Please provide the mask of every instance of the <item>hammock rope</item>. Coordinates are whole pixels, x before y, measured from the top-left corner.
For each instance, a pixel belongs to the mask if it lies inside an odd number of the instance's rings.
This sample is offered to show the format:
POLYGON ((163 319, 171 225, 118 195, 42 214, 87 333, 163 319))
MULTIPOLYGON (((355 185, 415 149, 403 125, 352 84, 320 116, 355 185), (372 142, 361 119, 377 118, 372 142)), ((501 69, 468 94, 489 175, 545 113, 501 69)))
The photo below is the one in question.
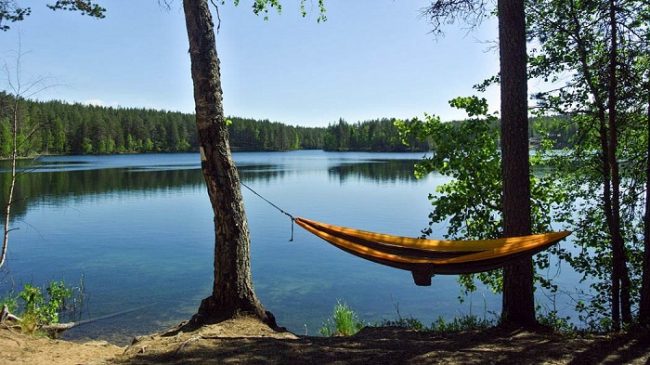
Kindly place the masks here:
POLYGON ((294 229, 295 217, 266 198, 247 185, 240 181, 240 184, 257 196, 277 210, 290 218, 291 230, 291 236, 289 240, 289 242, 293 242, 294 238, 294 229))

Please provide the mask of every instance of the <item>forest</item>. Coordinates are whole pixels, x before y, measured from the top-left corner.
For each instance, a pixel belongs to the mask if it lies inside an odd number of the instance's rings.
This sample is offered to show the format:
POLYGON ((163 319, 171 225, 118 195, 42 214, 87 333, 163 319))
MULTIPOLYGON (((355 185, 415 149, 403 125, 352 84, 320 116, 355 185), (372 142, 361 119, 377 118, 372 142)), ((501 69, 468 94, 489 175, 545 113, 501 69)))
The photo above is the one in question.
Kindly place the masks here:
MULTIPOLYGON (((194 124, 194 115, 186 113, 137 108, 119 108, 85 105, 79 103, 71 104, 59 101, 42 102, 25 100, 20 100, 19 114, 18 118, 20 122, 18 140, 20 155, 27 156, 39 154, 98 154, 164 152, 181 152, 197 150, 196 128, 194 124)), ((229 132, 231 136, 233 150, 278 151, 321 148, 323 137, 322 129, 306 127, 296 127, 266 120, 257 120, 233 117, 229 117, 229 132)), ((0 155, 7 157, 10 153, 11 117, 9 113, 14 102, 14 98, 3 92, 0 96, 0 155)))
MULTIPOLYGON (((69 154, 75 155, 197 151, 196 129, 193 114, 140 108, 120 108, 86 105, 79 103, 70 104, 62 101, 41 101, 19 100, 18 117, 20 123, 18 135, 19 154, 23 156, 69 154)), ((328 151, 411 152, 429 151, 432 141, 423 141, 408 137, 405 141, 400 137, 394 118, 384 118, 352 123, 341 119, 324 127, 293 126, 278 122, 230 116, 228 128, 232 150, 237 151, 284 151, 306 149, 320 149, 328 151)), ((555 148, 566 147, 577 126, 567 118, 553 117, 540 117, 530 119, 530 139, 532 147, 544 138, 551 138, 555 148)), ((11 112, 15 99, 7 92, 0 92, 0 157, 8 157, 11 152, 11 112)), ((498 121, 493 123, 493 128, 498 128, 498 121)))

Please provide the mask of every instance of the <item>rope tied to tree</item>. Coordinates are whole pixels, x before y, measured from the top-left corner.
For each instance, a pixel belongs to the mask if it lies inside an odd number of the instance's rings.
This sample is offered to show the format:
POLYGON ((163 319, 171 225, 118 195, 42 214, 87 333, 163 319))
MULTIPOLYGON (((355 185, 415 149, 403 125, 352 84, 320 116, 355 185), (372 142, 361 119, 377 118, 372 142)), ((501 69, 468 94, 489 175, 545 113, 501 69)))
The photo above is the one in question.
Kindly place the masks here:
POLYGON ((294 227, 295 219, 293 215, 287 212, 266 198, 247 185, 240 181, 240 184, 247 189, 277 210, 290 218, 291 230, 291 236, 289 242, 293 242, 294 238, 294 227))

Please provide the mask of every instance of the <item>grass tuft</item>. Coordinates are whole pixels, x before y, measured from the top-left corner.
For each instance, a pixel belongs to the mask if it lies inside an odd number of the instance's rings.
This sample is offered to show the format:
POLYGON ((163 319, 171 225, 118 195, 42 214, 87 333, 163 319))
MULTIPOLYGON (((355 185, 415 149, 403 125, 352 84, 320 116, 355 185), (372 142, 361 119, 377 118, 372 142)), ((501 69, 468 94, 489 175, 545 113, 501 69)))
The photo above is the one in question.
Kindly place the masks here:
POLYGON ((356 314, 348 305, 338 299, 331 317, 325 321, 319 331, 321 335, 330 337, 333 336, 350 336, 356 334, 359 330, 365 326, 363 322, 359 320, 356 314))

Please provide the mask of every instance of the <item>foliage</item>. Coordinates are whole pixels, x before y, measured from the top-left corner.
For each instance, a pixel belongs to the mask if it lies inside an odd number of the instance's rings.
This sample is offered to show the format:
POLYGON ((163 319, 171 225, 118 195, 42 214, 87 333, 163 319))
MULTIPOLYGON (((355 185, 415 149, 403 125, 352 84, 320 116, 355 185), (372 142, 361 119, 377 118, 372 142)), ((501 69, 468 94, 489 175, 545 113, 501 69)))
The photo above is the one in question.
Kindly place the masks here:
MULTIPOLYGON (((443 123, 437 116, 425 115, 425 120, 398 121, 397 125, 402 136, 410 137, 415 136, 421 140, 428 139, 432 141, 431 155, 426 157, 416 165, 416 176, 424 176, 433 171, 452 178, 450 182, 437 187, 435 193, 428 194, 433 208, 429 216, 429 227, 423 230, 423 236, 431 235, 433 224, 445 223, 447 228, 446 238, 466 240, 487 239, 500 237, 502 232, 502 221, 501 206, 502 197, 501 160, 499 150, 497 122, 495 115, 489 114, 486 99, 473 96, 456 98, 450 101, 451 106, 465 110, 471 119, 456 123, 443 123)), ((550 225, 550 212, 557 192, 552 185, 532 175, 531 180, 533 227, 534 232, 547 232, 550 225)), ((475 277, 496 291, 501 291, 502 277, 497 270, 491 272, 460 276, 460 281, 466 292, 476 290, 475 277)), ((543 253, 536 256, 536 264, 540 269, 549 266, 548 255, 543 253)), ((544 278, 538 275, 536 279, 546 287, 551 288, 551 284, 544 278)), ((538 156, 533 161, 541 164, 542 158, 538 156)))
POLYGON ((18 306, 18 299, 16 294, 12 292, 10 292, 4 297, 0 298, 0 308, 3 308, 5 305, 9 311, 10 312, 14 312, 17 310, 18 306))
MULTIPOLYGON (((19 129, 19 139, 23 140, 20 155, 49 154, 94 154, 192 151, 197 149, 196 127, 193 114, 145 109, 117 108, 64 103, 59 101, 39 102, 24 100, 19 119, 23 122, 19 129), (35 129, 28 139, 26 134, 35 129)), ((324 137, 324 129, 318 128, 291 126, 266 120, 256 120, 244 118, 230 117, 229 131, 232 149, 241 151, 262 150, 266 151, 322 148, 324 137)), ((0 92, 0 152, 6 152, 10 141, 9 125, 12 97, 5 93, 0 92)))
POLYGON ((409 329, 419 331, 426 330, 426 326, 422 322, 416 318, 412 317, 404 317, 400 316, 395 320, 385 320, 379 323, 378 326, 385 327, 385 326, 392 327, 397 327, 409 329))
POLYGON ((568 316, 563 317, 559 315, 558 311, 554 309, 545 313, 541 313, 538 307, 537 314, 537 320, 540 325, 545 326, 551 328, 556 332, 568 335, 576 334, 578 331, 577 327, 571 322, 571 318, 568 316))
POLYGON ((7 25, 1 23, 4 21, 15 22, 24 20, 25 17, 31 14, 31 8, 23 8, 18 5, 15 1, 9 1, 5 0, 0 3, 0 30, 6 31, 11 28, 7 25))
POLYGON ((397 320, 384 320, 376 326, 385 326, 405 328, 414 330, 418 331, 426 329, 426 326, 418 319, 411 316, 405 317, 402 316, 399 308, 399 304, 396 304, 395 307, 397 315, 397 320))
MULTIPOLYGON (((82 15, 86 15, 97 18, 104 18, 106 9, 98 5, 91 0, 58 0, 54 3, 48 3, 44 5, 53 10, 60 10, 79 11, 82 15)), ((10 29, 10 26, 1 23, 5 20, 11 22, 21 21, 31 14, 31 7, 21 7, 16 0, 2 0, 0 3, 0 30, 6 31, 10 29)))
MULTIPOLYGON (((103 107, 78 104, 69 104, 57 101, 40 102, 23 100, 19 118, 22 122, 19 129, 18 139, 22 141, 19 154, 23 156, 39 154, 94 154, 195 151, 197 147, 196 130, 193 114, 145 109, 103 107)), ((227 121, 231 147, 234 151, 283 151, 301 149, 322 149, 336 151, 365 151, 388 152, 425 151, 429 149, 430 140, 419 141, 412 137, 407 146, 402 143, 393 119, 385 118, 350 124, 342 120, 325 128, 293 126, 267 120, 258 120, 230 116, 227 121)), ((11 96, 0 91, 0 157, 7 157, 11 151, 11 96)), ((565 124, 558 123, 555 118, 542 118, 531 121, 534 136, 540 140, 542 136, 552 136, 556 145, 565 145, 568 134, 565 130, 565 124)))
MULTIPOLYGON (((280 13, 282 9, 282 5, 280 0, 254 0, 252 5, 252 9, 254 14, 258 15, 262 14, 265 20, 268 20, 270 10, 275 8, 277 12, 280 13)), ((326 13, 325 0, 318 0, 318 12, 317 22, 327 21, 326 13)), ((300 0, 299 5, 301 14, 304 18, 307 14, 306 5, 306 0, 300 0)), ((233 0, 233 2, 236 6, 240 4, 240 0, 233 0)), ((226 0, 222 0, 221 3, 225 5, 226 0)))
POLYGON ((386 320, 377 325, 379 326, 391 326, 409 329, 419 331, 426 331, 438 333, 446 333, 467 331, 476 330, 481 330, 493 327, 496 323, 495 321, 469 314, 458 317, 455 317, 450 321, 445 320, 441 315, 428 327, 423 324, 420 320, 412 317, 400 317, 396 320, 386 320))
POLYGON ((646 1, 617 2, 617 7, 608 1, 570 2, 535 0, 528 3, 529 38, 539 44, 528 58, 531 76, 553 83, 552 89, 536 94, 538 115, 561 114, 568 116, 564 121, 575 125, 575 131, 565 151, 546 161, 552 169, 546 180, 564 191, 564 197, 554 219, 565 224, 574 232, 573 239, 580 251, 559 250, 560 256, 590 284, 592 291, 587 299, 578 301, 577 308, 581 319, 591 328, 607 330, 618 328, 618 307, 611 304, 620 300, 625 322, 625 296, 629 296, 633 307, 638 300, 640 284, 644 217, 645 163, 647 159, 647 120, 644 109, 648 107, 648 88, 638 86, 648 82, 647 24, 650 19, 646 1), (614 217, 620 215, 623 256, 615 259, 616 233, 614 217), (617 49, 612 47, 612 28, 617 30, 617 49), (620 200, 620 213, 615 209, 614 199, 620 200), (629 277, 630 285, 626 288, 622 275, 629 277), (613 270, 615 265, 621 265, 622 269, 613 270))
POLYGON ((95 3, 93 3, 93 0, 58 0, 53 4, 46 4, 47 7, 53 10, 58 10, 79 11, 82 15, 86 15, 97 18, 104 18, 105 16, 106 9, 95 3))
MULTIPOLYGON (((429 236, 432 224, 444 221, 449 217, 446 237, 484 239, 498 237, 501 227, 501 219, 498 213, 501 205, 500 162, 498 153, 497 130, 493 128, 494 116, 488 116, 482 119, 474 119, 455 124, 441 122, 437 116, 425 115, 425 121, 414 120, 406 122, 401 121, 397 124, 403 136, 415 135, 421 140, 429 139, 433 141, 431 156, 426 157, 416 165, 416 177, 422 177, 435 170, 443 175, 453 178, 452 182, 436 187, 436 194, 430 194, 429 199, 434 207, 430 215, 430 227, 422 232, 429 236)), ((485 99, 472 98, 456 98, 450 102, 451 106, 466 108, 471 118, 487 112, 487 104, 485 99)))
POLYGON ((325 321, 319 331, 322 336, 350 336, 356 334, 360 329, 364 327, 364 323, 358 319, 358 317, 354 311, 343 302, 339 300, 335 306, 331 317, 325 321))
MULTIPOLYGON (((577 302, 580 318, 590 328, 611 329, 613 310, 613 281, 619 282, 623 293, 629 290, 633 307, 639 296, 642 255, 643 226, 644 202, 650 195, 644 191, 644 183, 648 178, 644 171, 648 158, 648 103, 650 91, 647 24, 650 20, 650 11, 647 1, 578 1, 526 0, 526 9, 529 41, 532 45, 529 56, 528 76, 548 83, 548 90, 536 94, 536 116, 547 125, 534 127, 530 135, 532 143, 541 150, 536 160, 550 168, 533 182, 533 196, 538 185, 552 194, 554 220, 574 231, 573 240, 581 251, 553 248, 561 259, 565 260, 589 282, 593 292, 577 302), (615 260, 612 218, 618 215, 616 203, 606 203, 620 198, 620 230, 624 242, 623 253, 615 260), (544 154, 550 148, 566 148, 564 152, 544 154), (629 288, 622 277, 629 268, 629 288), (620 269, 613 270, 615 263, 620 269)), ((451 1, 432 1, 425 13, 437 32, 444 23, 465 19, 468 25, 474 26, 487 14, 484 1, 473 0, 451 1), (467 13, 471 16, 459 18, 467 13)), ((488 85, 500 82, 500 75, 495 75, 476 87, 483 92, 488 85)), ((464 211, 464 205, 459 204, 456 211, 464 211)), ((544 282, 545 287, 554 288, 550 282, 544 282)), ((650 293, 650 280, 644 289, 650 293)), ((491 226, 487 225, 483 228, 489 233, 491 226)))
POLYGON ((457 21, 464 23, 471 29, 480 25, 482 21, 493 13, 487 8, 488 0, 432 0, 429 5, 422 9, 422 16, 428 20, 433 27, 432 33, 439 35, 443 35, 442 26, 454 23, 457 21))
POLYGON ((461 332, 463 331, 480 330, 486 329, 494 326, 496 322, 470 314, 458 317, 454 317, 451 321, 447 321, 441 316, 431 324, 429 331, 440 333, 461 332))
POLYGON ((402 317, 398 306, 397 311, 398 318, 395 320, 385 320, 376 325, 384 328, 384 326, 397 327, 409 329, 417 331, 427 331, 439 333, 459 332, 464 331, 485 329, 495 325, 495 321, 484 318, 486 317, 480 318, 474 314, 463 315, 459 317, 455 317, 450 321, 446 321, 441 315, 428 327, 424 325, 421 321, 413 317, 402 317))
POLYGON ((65 285, 64 281, 51 281, 45 290, 46 294, 45 296, 41 288, 29 284, 25 284, 22 290, 16 296, 10 295, 2 299, 0 303, 8 306, 10 311, 18 311, 17 315, 21 318, 21 327, 25 332, 32 333, 36 331, 41 325, 55 324, 59 322, 60 314, 65 308, 67 300, 72 297, 73 290, 65 285))
POLYGON ((418 151, 426 151, 429 147, 426 141, 420 142, 414 139, 410 140, 408 145, 402 143, 395 125, 395 119, 384 118, 384 119, 360 122, 351 125, 341 118, 336 124, 331 124, 327 127, 323 149, 331 151, 371 151, 375 152, 380 151, 395 152, 418 151))

